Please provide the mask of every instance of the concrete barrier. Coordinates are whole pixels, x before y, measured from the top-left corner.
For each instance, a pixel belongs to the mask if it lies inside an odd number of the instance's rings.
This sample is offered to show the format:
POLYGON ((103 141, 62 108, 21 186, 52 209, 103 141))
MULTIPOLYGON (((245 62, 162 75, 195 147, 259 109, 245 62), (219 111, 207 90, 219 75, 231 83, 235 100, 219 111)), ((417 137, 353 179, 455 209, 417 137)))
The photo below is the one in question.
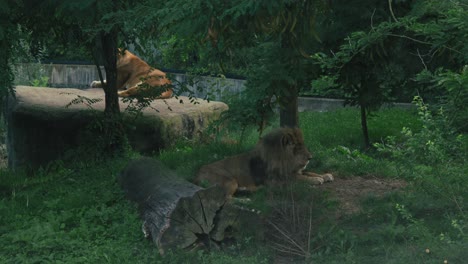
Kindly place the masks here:
MULTIPOLYGON (((48 77, 48 86, 53 87, 72 87, 84 89, 88 88, 91 82, 99 79, 97 68, 93 65, 44 64, 18 64, 15 66, 17 83, 23 85, 30 85, 31 82, 42 76, 48 77)), ((245 80, 238 79, 204 76, 193 76, 177 73, 168 73, 168 77, 172 80, 177 90, 183 89, 187 89, 191 91, 182 93, 182 97, 191 95, 200 98, 209 98, 216 101, 225 101, 226 98, 235 96, 241 93, 245 88, 245 80)), ((319 112, 336 110, 344 107, 344 100, 338 99, 317 98, 309 97, 299 97, 299 111, 321 111, 319 112)), ((397 103, 385 104, 384 107, 395 107, 407 109, 413 108, 413 104, 397 103)), ((105 79, 105 73, 103 68, 101 69, 105 79)))

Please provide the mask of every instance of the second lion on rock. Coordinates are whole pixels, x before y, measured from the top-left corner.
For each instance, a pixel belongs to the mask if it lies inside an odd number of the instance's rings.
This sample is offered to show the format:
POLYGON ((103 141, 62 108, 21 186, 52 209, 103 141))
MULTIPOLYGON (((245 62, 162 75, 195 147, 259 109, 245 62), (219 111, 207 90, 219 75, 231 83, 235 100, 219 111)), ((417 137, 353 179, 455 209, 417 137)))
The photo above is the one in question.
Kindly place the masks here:
POLYGON ((270 182, 287 182, 293 180, 301 180, 313 184, 320 184, 334 180, 332 174, 324 174, 322 175, 304 171, 312 156, 305 145, 301 130, 297 128, 280 128, 267 134, 259 141, 254 149, 248 152, 221 160, 201 167, 194 181, 198 184, 218 185, 222 187, 228 197, 232 197, 236 191, 254 191, 261 185, 270 182))
MULTIPOLYGON (((171 81, 167 78, 165 73, 157 69, 151 67, 144 61, 129 51, 119 49, 117 61, 117 81, 118 97, 124 97, 135 96, 149 91, 148 88, 153 90, 158 89, 157 91, 159 95, 156 99, 166 99, 171 97, 173 93, 172 85, 171 81)), ((99 81, 93 81, 90 85, 91 88, 98 88, 104 85, 99 81)), ((103 83, 106 83, 105 79, 103 83)))

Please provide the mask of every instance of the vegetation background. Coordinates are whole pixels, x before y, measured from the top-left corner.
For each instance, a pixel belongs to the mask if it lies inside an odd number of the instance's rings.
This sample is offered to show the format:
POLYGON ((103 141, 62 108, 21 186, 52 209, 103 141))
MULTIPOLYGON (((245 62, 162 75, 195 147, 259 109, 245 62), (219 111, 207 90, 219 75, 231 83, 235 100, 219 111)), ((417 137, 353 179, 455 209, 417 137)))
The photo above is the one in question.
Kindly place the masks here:
POLYGON ((140 235, 140 224, 134 207, 125 200, 116 182, 116 176, 128 159, 139 155, 126 148, 124 131, 117 129, 121 122, 115 86, 111 80, 106 90, 106 115, 95 121, 104 128, 92 134, 94 144, 70 151, 68 159, 56 161, 30 175, 5 169, 0 171, 0 263, 82 263, 112 262, 211 263, 270 263, 287 259, 292 261, 334 263, 462 263, 468 256, 467 222, 468 174, 467 158, 468 90, 468 3, 464 0, 437 1, 433 0, 357 1, 300 1, 278 0, 195 1, 177 0, 164 2, 148 0, 118 1, 12 1, 0 0, 0 91, 2 99, 14 93, 12 63, 55 59, 92 61, 105 66, 108 78, 115 78, 116 48, 131 45, 152 65, 163 68, 176 68, 192 74, 220 76, 234 74, 247 79, 246 92, 227 100, 231 110, 223 116, 224 127, 214 144, 207 145, 182 139, 170 148, 154 155, 189 180, 201 165, 251 148, 258 138, 258 133, 276 126, 300 126, 304 132, 307 145, 315 154, 310 169, 332 172, 342 179, 360 177, 404 181, 408 185, 398 192, 382 196, 371 195, 361 200, 361 211, 344 215, 332 191, 293 186, 290 192, 262 191, 254 195, 252 207, 262 210, 269 217, 268 234, 286 234, 267 238, 248 237, 225 246, 219 251, 173 252, 161 257, 150 243, 140 235), (345 98, 348 104, 358 107, 327 113, 297 113, 297 95, 345 98), (414 101, 415 111, 379 109, 384 102, 414 101), (226 144, 220 139, 227 135, 236 140, 237 144, 226 144), (292 200, 298 210, 293 212, 286 210, 292 200))

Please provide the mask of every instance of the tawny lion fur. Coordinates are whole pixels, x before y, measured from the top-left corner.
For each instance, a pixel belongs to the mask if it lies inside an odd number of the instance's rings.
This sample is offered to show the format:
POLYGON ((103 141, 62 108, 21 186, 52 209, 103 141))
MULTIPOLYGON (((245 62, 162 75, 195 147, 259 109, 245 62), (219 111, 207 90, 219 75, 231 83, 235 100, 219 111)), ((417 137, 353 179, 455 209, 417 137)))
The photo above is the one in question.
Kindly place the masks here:
POLYGON ((303 180, 311 184, 321 184, 328 181, 333 181, 333 176, 330 174, 321 175, 303 171, 307 165, 312 156, 304 143, 303 136, 301 130, 297 128, 280 128, 267 134, 259 141, 254 149, 249 152, 227 158, 201 167, 194 181, 198 184, 219 185, 224 188, 227 196, 230 197, 238 190, 255 191, 259 186, 268 182, 286 182, 296 179, 303 180))
MULTIPOLYGON (((135 96, 147 87, 164 87, 163 91, 157 99, 166 99, 171 97, 173 92, 171 85, 171 81, 167 78, 165 73, 157 69, 151 67, 144 61, 126 49, 123 53, 119 48, 119 52, 117 62, 117 80, 118 96, 123 97, 135 96)), ((99 81, 93 81, 90 86, 94 88, 102 87, 102 83, 99 81)))

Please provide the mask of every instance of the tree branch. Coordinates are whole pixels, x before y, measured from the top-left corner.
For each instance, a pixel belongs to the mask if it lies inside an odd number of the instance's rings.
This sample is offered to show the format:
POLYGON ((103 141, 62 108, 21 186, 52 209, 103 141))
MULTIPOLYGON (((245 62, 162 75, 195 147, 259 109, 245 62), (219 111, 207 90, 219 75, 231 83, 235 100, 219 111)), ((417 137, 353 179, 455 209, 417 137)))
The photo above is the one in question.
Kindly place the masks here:
POLYGON ((395 22, 399 22, 396 17, 393 11, 392 4, 392 0, 388 0, 389 9, 392 17, 393 18, 395 22))

